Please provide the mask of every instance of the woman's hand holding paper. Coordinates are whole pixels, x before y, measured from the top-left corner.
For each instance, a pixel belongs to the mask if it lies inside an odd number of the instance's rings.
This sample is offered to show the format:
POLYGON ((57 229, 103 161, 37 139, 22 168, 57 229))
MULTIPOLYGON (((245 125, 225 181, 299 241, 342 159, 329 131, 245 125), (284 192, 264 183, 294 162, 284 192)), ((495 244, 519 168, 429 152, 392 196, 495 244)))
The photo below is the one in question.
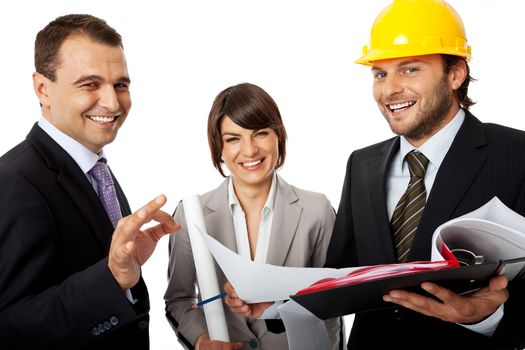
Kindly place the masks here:
POLYGON ((250 304, 246 303, 241 299, 237 295, 232 285, 227 281, 224 286, 224 289, 227 294, 225 298, 225 303, 229 306, 231 310, 240 316, 244 317, 257 318, 263 314, 265 310, 272 306, 275 302, 263 302, 250 304))

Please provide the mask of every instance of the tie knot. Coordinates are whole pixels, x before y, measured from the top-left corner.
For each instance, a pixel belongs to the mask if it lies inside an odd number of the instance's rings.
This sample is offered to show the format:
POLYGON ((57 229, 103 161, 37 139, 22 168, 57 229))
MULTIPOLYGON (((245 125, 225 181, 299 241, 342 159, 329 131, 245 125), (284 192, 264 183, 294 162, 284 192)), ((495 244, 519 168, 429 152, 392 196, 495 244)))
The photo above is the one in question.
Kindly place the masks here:
POLYGON ((97 162, 88 172, 94 177, 97 182, 98 186, 103 188, 107 186, 114 185, 112 176, 106 163, 106 159, 101 157, 97 162))
POLYGON ((408 166, 411 177, 415 177, 424 178, 424 177, 429 161, 423 153, 419 152, 411 151, 405 156, 408 166))

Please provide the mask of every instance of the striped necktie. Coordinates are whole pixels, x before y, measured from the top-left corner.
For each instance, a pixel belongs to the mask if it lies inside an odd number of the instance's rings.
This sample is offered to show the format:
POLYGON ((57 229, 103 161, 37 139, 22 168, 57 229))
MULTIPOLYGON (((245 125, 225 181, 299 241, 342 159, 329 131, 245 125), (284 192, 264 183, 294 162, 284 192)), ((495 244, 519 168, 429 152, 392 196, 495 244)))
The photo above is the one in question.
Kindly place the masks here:
POLYGON ((89 172, 97 182, 98 195, 114 228, 117 225, 118 221, 122 216, 120 206, 117 198, 115 186, 105 158, 101 158, 89 171, 89 172))
POLYGON ((429 161, 422 153, 413 151, 404 156, 408 166, 410 174, 410 180, 407 189, 400 199, 395 209, 390 223, 393 235, 398 262, 405 262, 407 258, 419 222, 422 216, 426 201, 426 191, 424 183, 424 177, 429 161))

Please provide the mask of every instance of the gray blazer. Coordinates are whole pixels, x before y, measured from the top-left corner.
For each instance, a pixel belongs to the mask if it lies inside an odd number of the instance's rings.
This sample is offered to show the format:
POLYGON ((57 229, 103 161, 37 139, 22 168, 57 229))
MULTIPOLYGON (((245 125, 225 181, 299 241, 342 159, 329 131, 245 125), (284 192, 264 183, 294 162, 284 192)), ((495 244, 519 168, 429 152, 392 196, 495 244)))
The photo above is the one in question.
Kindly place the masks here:
MULTIPOLYGON (((274 215, 267 259, 268 263, 279 266, 310 267, 322 267, 325 262, 325 257, 335 219, 335 212, 327 198, 322 194, 302 190, 289 185, 281 177, 276 176, 277 184, 274 215)), ((175 330, 180 342, 188 348, 192 348, 198 336, 207 331, 205 317, 201 309, 191 309, 196 299, 196 274, 182 203, 180 203, 175 211, 174 217, 181 226, 181 230, 170 238, 170 259, 168 269, 168 285, 165 296, 167 316, 175 330)), ((237 251, 232 217, 228 202, 228 181, 226 180, 216 189, 205 194, 200 197, 208 233, 232 251, 237 251)), ((243 349, 264 349, 288 349, 286 333, 277 334, 268 331, 265 321, 240 317, 233 313, 223 301, 231 341, 245 342, 243 349)), ((339 348, 340 334, 342 330, 342 319, 327 320, 327 328, 335 350, 339 348)), ((220 268, 216 264, 216 270, 220 289, 227 280, 220 268)))

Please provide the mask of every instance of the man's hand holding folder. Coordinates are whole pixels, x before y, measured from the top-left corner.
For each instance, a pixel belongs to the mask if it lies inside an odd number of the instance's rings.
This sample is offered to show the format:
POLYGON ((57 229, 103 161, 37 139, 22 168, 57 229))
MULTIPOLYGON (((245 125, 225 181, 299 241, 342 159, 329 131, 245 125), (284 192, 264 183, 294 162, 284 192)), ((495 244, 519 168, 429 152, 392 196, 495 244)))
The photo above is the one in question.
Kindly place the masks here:
POLYGON ((480 289, 471 294, 461 295, 455 293, 450 290, 431 282, 422 282, 421 288, 436 298, 427 297, 416 293, 403 290, 392 290, 382 298, 384 301, 394 303, 425 315, 438 318, 444 321, 467 324, 472 323, 478 323, 495 312, 497 308, 505 302, 509 296, 507 289, 508 280, 506 276, 498 276, 490 279, 488 286, 480 289))

